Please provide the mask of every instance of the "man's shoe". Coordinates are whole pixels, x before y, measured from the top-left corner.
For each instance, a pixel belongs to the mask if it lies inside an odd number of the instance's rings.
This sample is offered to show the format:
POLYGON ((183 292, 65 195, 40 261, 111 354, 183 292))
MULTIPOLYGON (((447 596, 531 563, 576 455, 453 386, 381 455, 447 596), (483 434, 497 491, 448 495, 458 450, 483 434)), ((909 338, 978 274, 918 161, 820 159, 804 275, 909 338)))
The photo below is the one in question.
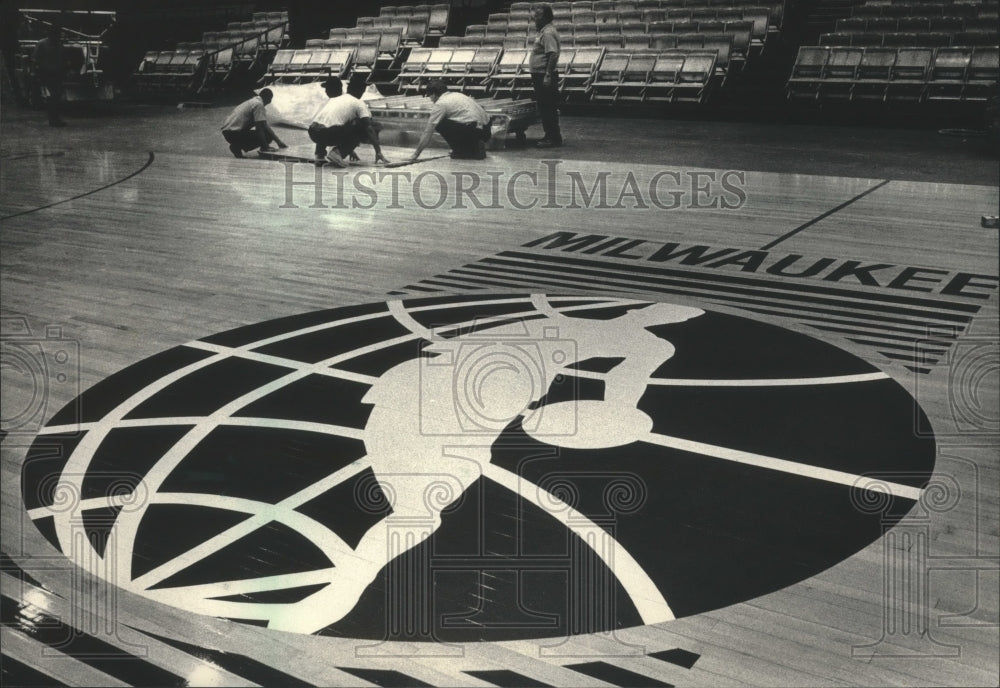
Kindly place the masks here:
POLYGON ((233 143, 235 144, 230 144, 229 148, 234 157, 242 159, 244 156, 241 147, 237 144, 233 143))
POLYGON ((344 168, 348 167, 348 162, 343 159, 339 152, 335 149, 331 148, 326 156, 327 161, 332 165, 339 168, 344 168))
POLYGON ((560 147, 562 144, 562 140, 555 140, 544 138, 536 142, 536 147, 543 148, 547 148, 560 147))

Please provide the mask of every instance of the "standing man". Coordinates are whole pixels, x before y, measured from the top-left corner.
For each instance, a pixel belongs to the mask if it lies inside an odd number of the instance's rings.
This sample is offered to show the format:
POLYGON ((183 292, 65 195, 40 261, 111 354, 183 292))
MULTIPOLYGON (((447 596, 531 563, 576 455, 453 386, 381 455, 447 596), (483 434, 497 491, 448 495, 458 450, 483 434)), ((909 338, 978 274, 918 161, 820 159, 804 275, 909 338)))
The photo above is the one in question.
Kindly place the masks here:
POLYGON ((61 127, 67 125, 61 117, 61 105, 64 95, 64 82, 68 66, 65 57, 61 34, 61 28, 56 22, 49 25, 48 36, 37 43, 34 49, 33 58, 35 73, 38 80, 42 96, 46 103, 49 125, 55 127, 61 127))
POLYGON ((557 147, 562 145, 562 138, 559 124, 557 106, 559 92, 558 85, 557 63, 560 55, 560 40, 553 23, 553 12, 550 4, 537 5, 533 12, 533 18, 538 32, 532 49, 529 65, 533 83, 536 102, 544 132, 544 138, 536 143, 540 147, 557 147))
POLYGON ((456 159, 485 159, 485 143, 491 137, 490 118, 482 107, 467 95, 455 92, 449 92, 446 84, 439 80, 433 80, 427 85, 426 94, 434 105, 431 111, 428 123, 410 159, 415 161, 427 145, 436 130, 442 136, 451 148, 451 158, 456 159))
POLYGON ((344 168, 349 164, 345 158, 352 156, 356 147, 363 142, 371 143, 375 151, 375 162, 388 162, 382 153, 378 132, 368 107, 361 98, 365 88, 362 82, 354 80, 350 83, 348 93, 344 94, 342 81, 337 77, 330 77, 324 83, 324 89, 330 100, 317 112, 308 128, 308 136, 316 144, 315 153, 317 159, 325 158, 334 166, 344 168))
POLYGON ((259 148, 263 151, 271 150, 268 145, 273 141, 281 148, 287 148, 286 144, 278 137, 268 123, 265 108, 272 100, 273 94, 270 89, 264 88, 255 96, 238 105, 230 114, 221 127, 225 140, 230 144, 229 149, 236 158, 243 158, 243 152, 259 148))

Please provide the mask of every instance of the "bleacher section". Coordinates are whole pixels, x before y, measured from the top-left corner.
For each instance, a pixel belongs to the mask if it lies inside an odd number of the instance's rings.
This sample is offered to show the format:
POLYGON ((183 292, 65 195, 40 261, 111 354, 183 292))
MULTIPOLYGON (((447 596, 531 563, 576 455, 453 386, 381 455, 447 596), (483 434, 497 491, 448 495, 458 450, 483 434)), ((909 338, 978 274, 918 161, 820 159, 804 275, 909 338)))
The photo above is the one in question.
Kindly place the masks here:
POLYGON ((822 34, 818 46, 804 46, 800 49, 787 84, 788 97, 793 99, 865 101, 985 101, 1000 78, 1000 37, 998 33, 998 4, 995 0, 981 1, 866 0, 854 7, 851 16, 837 19, 835 33, 822 34))
POLYGON ((204 32, 200 41, 180 43, 172 50, 147 52, 133 75, 132 82, 136 89, 163 92, 184 91, 201 92, 221 86, 237 68, 249 70, 256 65, 262 65, 271 54, 288 42, 288 16, 286 12, 255 12, 250 21, 229 21, 224 30, 204 32))
MULTIPOLYGON (((551 3, 561 40, 560 92, 568 100, 610 103, 638 103, 703 102, 715 87, 720 87, 761 54, 781 30, 786 0, 591 0, 551 3)), ((332 75, 345 76, 361 74, 385 93, 418 94, 430 79, 441 78, 453 88, 477 97, 517 98, 529 95, 532 89, 526 61, 536 33, 529 2, 513 2, 507 12, 489 13, 486 24, 470 24, 462 36, 448 36, 449 5, 383 6, 377 16, 359 17, 355 27, 330 29, 327 37, 310 39, 302 49, 279 51, 262 83, 302 83, 332 75)))
POLYGON ((263 83, 302 83, 322 79, 332 75, 343 77, 359 75, 384 89, 394 83, 398 78, 403 60, 413 49, 420 49, 425 45, 436 44, 447 31, 450 17, 450 6, 446 4, 435 5, 389 6, 382 7, 378 16, 358 17, 355 28, 330 28, 326 37, 307 40, 303 49, 280 51, 263 79, 263 83))

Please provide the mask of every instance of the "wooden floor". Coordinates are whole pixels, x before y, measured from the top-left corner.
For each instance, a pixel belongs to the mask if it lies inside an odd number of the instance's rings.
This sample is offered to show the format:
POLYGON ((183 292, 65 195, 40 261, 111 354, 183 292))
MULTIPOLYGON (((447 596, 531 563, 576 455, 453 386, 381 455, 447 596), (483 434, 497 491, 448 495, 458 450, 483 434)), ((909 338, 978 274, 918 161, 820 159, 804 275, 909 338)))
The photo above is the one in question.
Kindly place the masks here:
MULTIPOLYGON (((343 170, 226 157, 222 139, 199 152, 162 145, 225 114, 217 111, 193 118, 121 122, 126 142, 113 147, 87 145, 111 136, 116 120, 88 120, 85 133, 58 134, 24 121, 5 124, 0 165, 0 307, 4 320, 2 502, 4 685, 706 685, 996 685, 1000 677, 998 439, 998 232, 980 226, 980 216, 998 211, 997 187, 942 183, 681 166, 664 147, 659 165, 597 160, 575 142, 547 157, 515 149, 491 152, 485 162, 441 159, 398 169, 409 177, 382 175, 370 164, 343 170), (288 316, 397 298, 537 292, 680 302, 779 326, 828 343, 883 371, 919 402, 911 431, 936 442, 935 472, 908 516, 886 535, 824 571, 776 592, 665 623, 567 637, 445 644, 388 642, 287 633, 201 615, 151 601, 74 567, 36 528, 23 503, 20 473, 28 448, 52 415, 93 385, 137 362, 215 333, 288 316), (476 180, 478 205, 461 191, 476 180), (40 383, 38 352, 49 355, 40 383), (700 252, 664 257, 697 245, 700 252)), ((305 147, 304 132, 289 132, 285 140, 305 147)), ((389 160, 406 158, 405 148, 388 146, 389 160)), ((787 432, 810 419, 788 417, 787 432)), ((571 123, 573 133, 587 132, 584 120, 571 123)))

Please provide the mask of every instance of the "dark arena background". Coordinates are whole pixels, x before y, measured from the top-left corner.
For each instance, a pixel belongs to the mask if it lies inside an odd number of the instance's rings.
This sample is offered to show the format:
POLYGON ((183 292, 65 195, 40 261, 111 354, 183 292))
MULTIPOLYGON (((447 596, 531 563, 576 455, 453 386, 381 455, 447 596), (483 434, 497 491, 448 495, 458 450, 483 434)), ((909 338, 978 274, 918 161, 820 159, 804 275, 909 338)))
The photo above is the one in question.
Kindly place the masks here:
POLYGON ((530 67, 537 32, 532 3, 471 0, 426 5, 299 1, 3 2, 0 137, 0 479, 0 683, 5 686, 996 686, 1000 680, 1000 443, 998 277, 1000 53, 997 0, 592 0, 550 3, 560 46, 556 84, 563 145, 545 148, 530 67), (365 141, 351 158, 318 159, 307 130, 332 75, 361 88, 387 163, 365 141), (430 80, 474 98, 490 120, 485 156, 452 157, 439 134, 415 161, 411 157, 431 117, 430 80), (220 129, 232 109, 268 87, 267 118, 284 146, 233 154, 220 129), (51 27, 60 28, 57 79, 39 73, 51 27))

